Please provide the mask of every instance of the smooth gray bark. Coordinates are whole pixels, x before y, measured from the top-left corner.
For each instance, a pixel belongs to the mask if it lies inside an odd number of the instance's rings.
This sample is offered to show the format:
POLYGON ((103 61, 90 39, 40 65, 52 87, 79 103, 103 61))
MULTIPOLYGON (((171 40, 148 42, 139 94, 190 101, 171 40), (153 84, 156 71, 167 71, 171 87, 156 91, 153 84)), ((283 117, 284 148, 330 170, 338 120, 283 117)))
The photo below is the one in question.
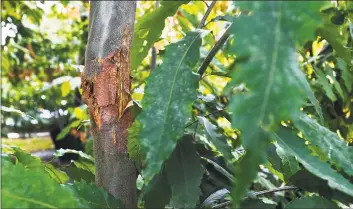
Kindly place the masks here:
POLYGON ((91 118, 92 133, 94 137, 94 153, 96 169, 96 185, 104 188, 116 197, 120 198, 124 205, 128 208, 136 208, 136 169, 133 162, 128 158, 127 147, 127 129, 131 124, 132 120, 130 112, 124 110, 131 98, 130 93, 131 78, 130 77, 130 51, 132 44, 135 17, 136 1, 90 1, 89 33, 85 59, 85 70, 82 76, 82 81, 83 97, 88 106, 88 110, 91 118))

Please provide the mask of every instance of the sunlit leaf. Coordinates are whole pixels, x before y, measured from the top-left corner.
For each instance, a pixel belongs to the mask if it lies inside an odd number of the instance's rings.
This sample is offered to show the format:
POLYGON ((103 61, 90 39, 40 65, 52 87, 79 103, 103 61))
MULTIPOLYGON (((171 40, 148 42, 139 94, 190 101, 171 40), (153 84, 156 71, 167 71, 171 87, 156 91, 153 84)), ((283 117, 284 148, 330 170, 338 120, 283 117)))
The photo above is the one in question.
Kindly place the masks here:
POLYGON ((309 171, 313 174, 322 179, 327 181, 329 186, 334 189, 341 191, 353 197, 353 185, 346 179, 341 175, 331 168, 329 164, 321 161, 318 157, 311 155, 311 151, 306 147, 304 140, 296 136, 291 130, 282 128, 281 130, 277 131, 274 136, 278 143, 280 147, 290 154, 296 157, 301 164, 309 171))
POLYGON ((70 92, 71 90, 71 86, 69 81, 66 81, 61 84, 61 89, 62 97, 63 97, 67 96, 70 92))
POLYGON ((20 164, 14 165, 8 161, 2 160, 2 189, 1 193, 2 199, 1 208, 81 208, 81 207, 70 190, 63 187, 54 180, 48 176, 48 174, 43 171, 26 169, 20 164))
POLYGON ((160 37, 164 28, 165 24, 165 19, 169 16, 173 16, 179 7, 179 6, 185 3, 188 3, 188 1, 173 1, 175 2, 170 2, 163 4, 155 10, 143 16, 136 24, 134 30, 134 38, 133 45, 131 51, 131 67, 134 71, 137 67, 147 55, 149 50, 152 46, 160 37))
POLYGON ((178 42, 170 45, 166 49, 166 54, 162 57, 163 63, 153 71, 147 81, 147 85, 145 89, 145 95, 142 102, 143 111, 138 116, 136 120, 141 123, 141 129, 139 137, 142 150, 146 155, 147 166, 143 171, 145 182, 148 183, 161 168, 163 161, 169 158, 170 155, 175 147, 177 142, 183 135, 185 125, 191 115, 191 104, 196 98, 196 92, 198 84, 199 76, 191 71, 195 68, 199 58, 199 50, 201 43, 201 31, 190 33, 184 38, 178 42))
POLYGON ((337 134, 324 127, 319 124, 314 120, 303 114, 298 118, 298 119, 294 121, 295 126, 302 132, 305 137, 310 143, 312 145, 319 147, 322 152, 326 154, 326 152, 330 163, 331 163, 349 175, 353 176, 353 147, 347 145, 343 140, 339 138, 337 134))
POLYGON ((250 55, 248 61, 241 64, 233 74, 231 84, 236 85, 244 83, 247 90, 245 94, 238 94, 232 97, 230 107, 233 113, 232 120, 232 125, 241 131, 243 138, 242 143, 247 152, 236 169, 236 186, 233 194, 234 205, 238 205, 241 198, 252 181, 256 177, 258 165, 265 161, 265 154, 268 141, 267 131, 275 130, 280 121, 285 121, 296 116, 308 96, 308 87, 304 91, 302 86, 308 86, 305 76, 300 69, 295 48, 296 44, 303 44, 307 41, 315 38, 315 29, 320 23, 320 14, 321 2, 308 2, 304 4, 297 2, 284 2, 235 2, 240 9, 254 11, 250 16, 241 15, 233 21, 231 32, 235 34, 235 52, 237 56, 250 55))

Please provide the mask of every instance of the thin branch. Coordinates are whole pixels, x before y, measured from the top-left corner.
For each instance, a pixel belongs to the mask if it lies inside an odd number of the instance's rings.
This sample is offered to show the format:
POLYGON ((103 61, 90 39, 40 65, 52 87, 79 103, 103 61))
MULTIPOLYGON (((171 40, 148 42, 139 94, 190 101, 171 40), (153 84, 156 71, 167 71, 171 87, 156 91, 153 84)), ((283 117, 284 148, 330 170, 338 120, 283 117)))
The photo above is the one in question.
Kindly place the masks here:
POLYGON ((151 56, 151 71, 153 71, 155 69, 156 65, 156 59, 157 57, 156 50, 155 46, 152 47, 151 56))
POLYGON ((274 188, 276 189, 267 190, 256 192, 255 193, 256 197, 257 196, 263 195, 276 192, 290 190, 294 190, 298 189, 297 187, 293 186, 283 186, 285 187, 274 188))
MULTIPOLYGON (((281 191, 290 190, 294 190, 298 189, 297 187, 293 186, 286 186, 278 188, 277 188, 270 190, 266 190, 258 192, 255 192, 255 196, 257 197, 258 196, 267 194, 281 191)), ((232 204, 232 201, 227 201, 225 202, 214 206, 211 208, 221 208, 232 204)))
POLYGON ((214 57, 226 41, 230 35, 229 30, 231 28, 231 24, 226 30, 224 33, 216 43, 212 49, 210 51, 203 62, 200 68, 199 69, 198 73, 200 74, 200 77, 202 77, 206 70, 208 66, 211 62, 214 57))
POLYGON ((204 3, 208 8, 209 6, 205 0, 202 0, 203 4, 204 3))
POLYGON ((207 10, 200 23, 198 27, 199 29, 203 28, 204 25, 210 13, 216 2, 216 0, 213 0, 211 4, 208 6, 207 10))
MULTIPOLYGON (((157 51, 154 45, 152 46, 151 55, 151 71, 153 71, 155 69, 156 65, 157 54, 156 50, 157 51)), ((155 8, 158 8, 159 6, 159 1, 156 1, 155 4, 155 8)))
MULTIPOLYGON (((203 117, 207 117, 214 114, 225 110, 226 109, 220 109, 215 111, 214 111, 206 115, 202 116, 203 117)), ((192 125, 193 124, 198 122, 198 120, 194 120, 194 121, 186 125, 185 128, 186 128, 192 125)))

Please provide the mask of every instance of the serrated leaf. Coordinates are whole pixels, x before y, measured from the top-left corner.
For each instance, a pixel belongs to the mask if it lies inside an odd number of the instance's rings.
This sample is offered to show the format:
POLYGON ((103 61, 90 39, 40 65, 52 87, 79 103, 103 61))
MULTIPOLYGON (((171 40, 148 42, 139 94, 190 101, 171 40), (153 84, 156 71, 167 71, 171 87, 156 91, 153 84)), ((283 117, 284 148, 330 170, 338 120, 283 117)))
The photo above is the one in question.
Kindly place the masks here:
POLYGON ((65 155, 63 154, 69 153, 78 154, 79 156, 92 162, 94 162, 94 158, 91 156, 82 152, 82 151, 73 150, 71 149, 64 149, 60 148, 62 149, 56 150, 56 151, 53 155, 57 157, 60 157, 65 155))
POLYGON ((216 147, 220 153, 222 153, 226 161, 228 168, 233 170, 234 168, 232 161, 233 157, 232 153, 231 152, 231 147, 228 145, 227 140, 225 136, 217 132, 217 127, 210 122, 204 117, 200 117, 200 115, 198 118, 199 122, 203 125, 205 129, 207 134, 208 134, 211 141, 216 147))
POLYGON ((312 145, 319 147, 322 152, 327 154, 330 163, 331 163, 351 176, 353 176, 353 147, 347 145, 344 141, 339 138, 337 134, 324 127, 319 124, 313 119, 309 118, 306 114, 301 114, 299 118, 294 121, 295 126, 302 132, 305 137, 310 143, 312 145))
POLYGON ((2 202, 1 204, 2 208, 81 208, 71 191, 63 187, 48 176, 48 174, 43 171, 37 170, 29 170, 24 168, 21 164, 15 165, 2 159, 2 186, 1 190, 2 202))
POLYGON ((141 170, 142 166, 143 158, 143 154, 141 150, 140 143, 138 139, 139 133, 140 133, 141 125, 139 122, 140 121, 135 121, 132 125, 128 130, 128 142, 127 149, 128 147, 129 158, 135 161, 136 166, 139 171, 141 170))
POLYGON ((305 208, 309 209, 316 208, 328 208, 332 209, 335 208, 339 208, 335 203, 322 197, 318 196, 312 196, 308 197, 309 196, 305 197, 298 198, 290 202, 285 208, 288 209, 298 209, 305 208))
POLYGON ((328 182, 318 177, 304 169, 300 171, 299 171, 290 177, 289 182, 299 188, 308 192, 314 193, 318 193, 319 195, 324 197, 328 199, 337 200, 344 204, 348 205, 353 202, 353 196, 350 196, 338 190, 333 189, 328 186, 328 182))
POLYGON ((57 183, 63 184, 68 182, 70 178, 65 172, 57 169, 51 164, 47 163, 42 163, 44 167, 46 172, 49 173, 50 177, 57 181, 59 182, 57 183))
POLYGON ((353 197, 353 185, 346 179, 341 175, 331 168, 329 164, 321 161, 318 157, 312 156, 310 150, 306 146, 304 140, 298 137, 289 129, 282 128, 273 135, 277 141, 279 146, 283 149, 290 154, 295 156, 302 165, 309 171, 313 174, 322 179, 326 180, 331 188, 336 189, 345 193, 353 197))
POLYGON ((201 167, 200 156, 198 155, 194 146, 192 143, 192 136, 186 135, 181 139, 173 152, 170 159, 166 163, 166 169, 167 177, 171 190, 172 194, 171 199, 169 205, 175 208, 195 208, 200 196, 200 187, 201 181, 203 174, 203 168, 201 167))
POLYGON ((177 142, 183 135, 185 125, 191 115, 191 107, 192 103, 196 98, 196 92, 198 85, 199 76, 192 71, 196 66, 199 59, 199 50, 201 43, 201 31, 192 32, 187 35, 181 40, 166 47, 166 54, 162 57, 163 63, 156 68, 151 74, 147 80, 147 84, 145 88, 145 94, 142 103, 143 109, 136 120, 140 122, 142 126, 139 137, 142 150, 146 155, 146 159, 147 165, 143 172, 145 180, 147 184, 160 169, 164 161, 169 158, 177 142))
POLYGON ((86 171, 91 172, 94 176, 95 174, 95 165, 91 162, 86 161, 82 160, 78 161, 72 161, 76 167, 86 171))
POLYGON ((85 208, 121 208, 122 204, 119 199, 118 199, 111 195, 106 191, 102 188, 97 187, 95 184, 90 184, 83 180, 82 181, 76 182, 72 185, 67 186, 73 191, 73 192, 79 200, 81 204, 85 208))
POLYGON ((145 15, 137 22, 135 26, 134 31, 133 45, 131 51, 131 69, 134 71, 147 55, 152 46, 160 37, 165 26, 165 19, 170 16, 174 15, 177 10, 178 10, 179 6, 185 3, 188 3, 188 1, 173 1, 175 2, 170 2, 163 4, 155 10, 145 15))
POLYGON ((252 15, 234 18, 230 31, 235 34, 235 51, 237 56, 251 55, 247 62, 241 64, 233 74, 231 84, 236 85, 243 83, 248 91, 243 94, 238 94, 232 97, 230 107, 232 114, 232 125, 240 130, 243 136, 243 146, 247 152, 238 167, 236 176, 237 180, 233 200, 236 207, 244 193, 246 189, 256 176, 258 165, 265 161, 266 147, 268 143, 266 131, 275 130, 281 120, 287 120, 297 115, 301 106, 305 103, 306 96, 312 99, 312 93, 309 88, 301 88, 309 86, 306 79, 299 66, 297 59, 295 44, 302 44, 306 41, 315 38, 314 30, 320 23, 320 9, 322 2, 306 2, 308 3, 274 1, 275 2, 235 2, 236 6, 253 11, 252 15))
POLYGON ((79 181, 84 180, 88 182, 93 183, 95 182, 95 176, 90 172, 86 170, 81 169, 73 166, 69 166, 71 167, 68 167, 68 171, 70 175, 75 181, 79 181))
POLYGON ((61 84, 61 89, 62 97, 65 97, 66 96, 70 93, 71 89, 71 85, 69 81, 66 81, 61 84))
POLYGON ((64 172, 55 168, 54 166, 48 163, 43 162, 42 163, 40 158, 32 155, 19 148, 15 147, 11 147, 14 151, 14 153, 13 153, 16 157, 19 163, 20 163, 26 168, 30 169, 34 171, 38 170, 42 171, 46 171, 49 175, 49 176, 55 180, 60 183, 64 183, 68 182, 69 178, 69 176, 64 172))
POLYGON ((318 34, 323 38, 329 43, 330 43, 333 48, 334 51, 334 55, 339 57, 343 59, 347 64, 352 65, 352 49, 348 47, 346 47, 346 38, 348 37, 344 37, 344 36, 349 33, 342 33, 342 31, 341 27, 332 23, 331 20, 332 15, 328 14, 326 14, 324 20, 325 18, 325 24, 318 28, 318 34))
POLYGON ((281 169, 286 180, 287 180, 293 175, 301 169, 298 162, 295 157, 291 155, 284 151, 281 147, 277 146, 277 148, 276 150, 278 154, 281 159, 282 163, 281 165, 281 169))

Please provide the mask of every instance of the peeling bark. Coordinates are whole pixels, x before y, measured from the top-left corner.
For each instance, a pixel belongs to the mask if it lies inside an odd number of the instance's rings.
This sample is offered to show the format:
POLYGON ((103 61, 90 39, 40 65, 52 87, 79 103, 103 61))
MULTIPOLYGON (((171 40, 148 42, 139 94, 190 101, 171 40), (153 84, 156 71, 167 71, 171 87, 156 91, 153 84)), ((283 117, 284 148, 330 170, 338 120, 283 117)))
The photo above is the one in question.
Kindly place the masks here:
POLYGON ((116 197, 120 198, 127 208, 136 208, 136 170, 133 162, 128 158, 127 147, 127 130, 132 122, 131 112, 124 110, 131 100, 130 89, 131 84, 130 71, 130 51, 132 43, 133 32, 135 16, 136 2, 132 1, 91 1, 88 44, 86 49, 85 70, 82 76, 82 82, 81 87, 83 91, 83 98, 87 105, 91 121, 92 133, 94 137, 94 151, 96 170, 96 185, 104 188, 116 197))

